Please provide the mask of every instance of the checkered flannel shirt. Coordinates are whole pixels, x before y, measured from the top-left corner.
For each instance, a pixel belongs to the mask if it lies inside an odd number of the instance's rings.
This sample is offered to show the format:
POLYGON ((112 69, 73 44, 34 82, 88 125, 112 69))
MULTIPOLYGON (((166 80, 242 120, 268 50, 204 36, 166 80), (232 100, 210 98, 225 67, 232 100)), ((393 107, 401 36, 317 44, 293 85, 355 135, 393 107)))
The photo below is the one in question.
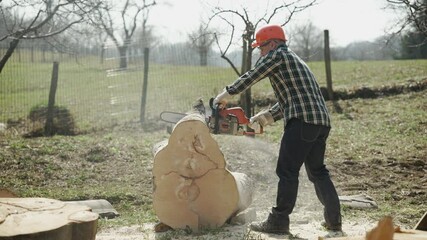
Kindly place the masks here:
POLYGON ((287 121, 293 118, 298 118, 305 122, 318 125, 330 126, 330 120, 327 108, 319 86, 313 74, 305 62, 284 44, 283 44, 259 59, 253 68, 241 76, 233 83, 226 88, 230 95, 234 95, 242 92, 264 78, 268 77, 278 102, 269 109, 275 121, 284 118, 285 126, 287 121))

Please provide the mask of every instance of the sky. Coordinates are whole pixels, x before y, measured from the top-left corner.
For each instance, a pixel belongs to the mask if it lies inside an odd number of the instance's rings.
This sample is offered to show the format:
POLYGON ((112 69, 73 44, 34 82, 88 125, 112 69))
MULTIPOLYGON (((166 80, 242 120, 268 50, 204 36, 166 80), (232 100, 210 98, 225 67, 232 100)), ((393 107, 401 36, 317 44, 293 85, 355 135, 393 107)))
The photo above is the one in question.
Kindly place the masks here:
MULTIPOLYGON (((384 35, 388 29, 393 26, 396 19, 396 14, 389 11, 385 11, 386 0, 317 0, 317 5, 310 8, 294 16, 289 24, 289 29, 294 25, 303 24, 309 19, 315 26, 323 30, 328 29, 332 46, 344 46, 355 41, 371 41, 380 36, 384 35)), ((274 6, 273 0, 212 0, 208 1, 204 0, 178 0, 176 1, 171 1, 170 5, 158 5, 151 15, 149 23, 156 26, 160 35, 164 37, 167 42, 176 42, 185 41, 187 34, 192 31, 196 30, 199 25, 201 19, 211 15, 209 11, 213 6, 213 4, 218 4, 225 9, 228 7, 240 7, 243 1, 247 9, 255 9, 250 14, 262 14, 262 10, 267 2, 274 6), (212 4, 208 7, 204 4, 212 4)), ((234 19, 237 23, 242 20, 234 19)))
POLYGON ((318 5, 308 10, 299 17, 307 19, 313 19, 313 24, 322 29, 328 29, 333 42, 338 45, 345 45, 355 41, 371 41, 383 35, 394 25, 396 18, 396 14, 384 10, 386 0, 321 0, 318 5))

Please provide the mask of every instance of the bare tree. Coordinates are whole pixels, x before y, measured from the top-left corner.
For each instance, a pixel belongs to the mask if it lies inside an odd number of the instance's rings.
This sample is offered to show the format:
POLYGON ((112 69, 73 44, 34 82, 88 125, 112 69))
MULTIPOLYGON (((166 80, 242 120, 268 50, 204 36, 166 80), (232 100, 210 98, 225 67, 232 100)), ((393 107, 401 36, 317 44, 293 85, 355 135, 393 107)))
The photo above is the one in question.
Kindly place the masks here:
POLYGON ((388 4, 387 8, 395 10, 401 10, 405 11, 405 16, 401 19, 400 19, 398 23, 399 27, 395 34, 399 34, 406 29, 411 27, 416 29, 416 30, 424 35, 427 42, 427 0, 386 0, 388 4))
POLYGON ((209 50, 210 52, 211 47, 215 40, 214 35, 214 33, 210 31, 209 30, 206 25, 206 24, 201 23, 198 28, 199 29, 189 34, 189 38, 191 42, 191 46, 196 49, 199 55, 200 59, 200 66, 205 66, 207 65, 207 61, 209 50))
MULTIPOLYGON (((93 55, 99 56, 100 64, 103 64, 105 52, 105 44, 108 37, 103 29, 98 28, 88 22, 84 22, 77 25, 68 31, 64 35, 60 35, 61 41, 66 41, 66 39, 70 39, 72 48, 68 47, 67 54, 74 54, 76 57, 76 61, 78 55, 84 52, 85 54, 89 53, 93 55)), ((57 43, 56 45, 61 45, 57 43)))
POLYGON ((154 30, 153 26, 148 25, 147 22, 148 18, 142 22, 142 27, 136 30, 135 43, 131 45, 131 49, 130 49, 133 59, 138 60, 138 59, 142 59, 143 53, 145 48, 152 48, 159 44, 158 38, 154 33, 153 29, 154 30))
POLYGON ((288 23, 295 14, 302 11, 315 4, 317 0, 310 0, 306 1, 302 0, 297 0, 293 1, 278 1, 281 3, 271 8, 266 8, 263 14, 258 17, 251 15, 252 11, 244 6, 239 9, 224 9, 220 7, 214 7, 212 15, 209 19, 211 21, 216 18, 220 19, 231 29, 226 33, 229 40, 227 45, 223 48, 219 43, 217 34, 216 36, 217 44, 221 54, 221 57, 227 61, 235 71, 237 75, 240 75, 251 67, 252 54, 253 50, 251 46, 255 39, 255 30, 259 25, 272 23, 276 19, 281 19, 274 22, 275 23, 284 26, 288 23), (243 67, 241 72, 237 69, 232 61, 227 57, 227 53, 236 37, 242 38, 243 51, 246 53, 242 65, 247 67, 243 67), (236 17, 242 21, 244 27, 241 35, 235 36, 236 24, 229 20, 233 17, 236 17))
MULTIPOLYGON (((315 4, 316 0, 296 0, 292 1, 281 1, 270 8, 267 7, 263 13, 259 16, 254 16, 250 14, 255 12, 258 13, 263 11, 257 8, 256 11, 252 11, 245 6, 241 6, 241 9, 224 9, 220 7, 215 7, 209 21, 213 21, 215 19, 220 19, 225 25, 229 27, 229 31, 227 31, 228 42, 224 48, 219 42, 219 36, 216 34, 216 41, 222 58, 226 60, 229 63, 236 73, 239 76, 250 69, 252 65, 252 57, 253 49, 251 46, 255 39, 255 30, 259 25, 273 23, 283 26, 287 24, 295 14, 302 11, 315 4), (233 62, 228 58, 227 54, 235 38, 241 38, 242 42, 243 54, 241 71, 239 71, 233 62), (237 34, 235 33, 237 26, 232 20, 235 17, 240 20, 244 27, 241 34, 237 34)), ((240 96, 240 101, 247 114, 251 116, 251 90, 249 89, 240 96)))
POLYGON ((293 33, 291 39, 292 49, 300 55, 305 61, 309 61, 313 59, 320 60, 318 56, 322 55, 318 53, 322 51, 323 35, 323 31, 318 28, 310 21, 305 24, 297 26, 293 29, 293 33))
POLYGON ((105 50, 106 46, 105 45, 108 37, 107 36, 105 33, 100 31, 95 41, 98 44, 96 44, 98 47, 100 51, 99 52, 99 56, 100 64, 103 64, 104 62, 105 54, 105 50))
POLYGON ((118 2, 117 1, 105 2, 98 10, 96 16, 92 19, 94 23, 102 27, 114 43, 118 50, 120 59, 119 64, 119 69, 126 69, 128 64, 127 59, 127 55, 129 47, 134 36, 139 23, 142 22, 144 31, 148 18, 150 8, 156 5, 156 1, 138 0, 126 0, 118 2))
POLYGON ((0 12, 3 24, 7 30, 7 34, 0 36, 0 41, 9 41, 9 47, 0 61, 0 73, 15 50, 21 40, 36 39, 43 39, 61 34, 74 25, 83 21, 87 13, 91 11, 98 6, 98 3, 81 0, 68 1, 58 0, 13 0, 0 6, 0 12))

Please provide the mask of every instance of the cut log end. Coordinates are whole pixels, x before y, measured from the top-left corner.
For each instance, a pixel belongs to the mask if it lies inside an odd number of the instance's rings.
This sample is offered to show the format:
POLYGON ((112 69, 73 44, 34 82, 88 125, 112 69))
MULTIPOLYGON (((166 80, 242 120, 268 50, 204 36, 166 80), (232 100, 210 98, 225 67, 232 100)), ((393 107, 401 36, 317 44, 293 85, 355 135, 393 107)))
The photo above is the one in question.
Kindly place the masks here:
POLYGON ((226 169, 226 163, 217 143, 210 134, 203 115, 195 113, 183 118, 174 128, 168 141, 156 145, 154 151, 153 179, 154 183, 153 204, 155 212, 162 223, 173 228, 186 228, 190 227, 193 231, 197 231, 201 228, 222 226, 228 219, 249 206, 252 200, 253 187, 246 175, 239 173, 232 173, 226 169))

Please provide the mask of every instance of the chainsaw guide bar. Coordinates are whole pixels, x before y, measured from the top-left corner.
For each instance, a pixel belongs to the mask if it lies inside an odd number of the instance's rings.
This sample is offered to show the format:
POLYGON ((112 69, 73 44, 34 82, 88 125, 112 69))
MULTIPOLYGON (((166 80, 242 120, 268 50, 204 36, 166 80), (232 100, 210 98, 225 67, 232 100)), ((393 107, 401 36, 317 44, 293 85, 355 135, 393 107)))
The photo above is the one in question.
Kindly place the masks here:
POLYGON ((162 120, 166 122, 175 124, 187 115, 188 114, 173 112, 165 111, 160 114, 161 121, 162 120))
MULTIPOLYGON (((216 134, 239 135, 247 135, 262 134, 263 132, 262 126, 257 132, 250 129, 250 122, 242 108, 238 107, 228 108, 219 108, 220 105, 214 106, 212 97, 209 103, 211 110, 207 115, 205 109, 201 100, 200 99, 196 107, 194 107, 199 113, 205 116, 205 120, 208 127, 211 133, 216 134)), ((183 118, 189 114, 169 111, 165 111, 160 114, 160 119, 168 123, 176 124, 183 118)))

